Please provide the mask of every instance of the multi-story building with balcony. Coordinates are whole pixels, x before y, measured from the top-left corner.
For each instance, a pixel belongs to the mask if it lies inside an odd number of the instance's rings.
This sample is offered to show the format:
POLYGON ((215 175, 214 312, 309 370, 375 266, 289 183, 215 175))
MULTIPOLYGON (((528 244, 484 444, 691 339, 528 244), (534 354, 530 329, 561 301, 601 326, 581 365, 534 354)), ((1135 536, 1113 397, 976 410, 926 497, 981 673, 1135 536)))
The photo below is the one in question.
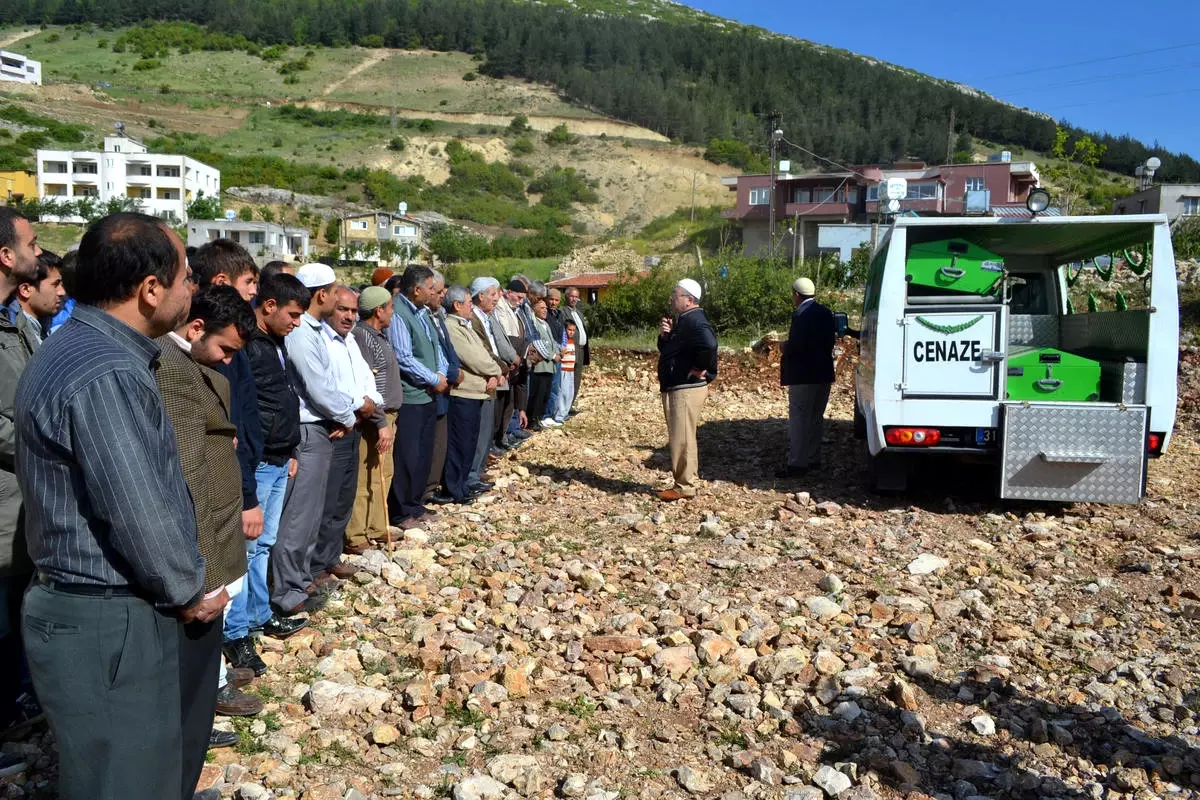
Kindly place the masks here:
POLYGON ((38 85, 42 84, 41 63, 14 52, 0 49, 0 81, 8 81, 38 85))
MULTIPOLYGON (((150 153, 142 143, 125 136, 105 137, 103 152, 89 151, 37 150, 37 181, 39 198, 73 200, 89 197, 103 203, 115 198, 135 198, 143 211, 174 223, 187 222, 187 206, 201 195, 219 197, 221 190, 219 170, 183 155, 150 153)), ((67 217, 59 221, 83 221, 79 218, 67 217)))
POLYGON ((1001 158, 982 163, 930 166, 920 162, 853 167, 853 171, 796 174, 776 173, 772 192, 772 175, 747 175, 725 178, 722 182, 737 194, 736 206, 721 215, 741 223, 744 251, 748 256, 770 250, 768 229, 772 204, 775 211, 775 249, 803 257, 820 253, 818 234, 821 226, 871 223, 882 220, 887 201, 880 205, 880 186, 892 177, 907 180, 907 197, 899 203, 903 212, 925 216, 951 216, 981 214, 1001 216, 1028 215, 1024 203, 1031 189, 1039 185, 1040 176, 1034 163, 1001 158))
POLYGON ((255 258, 264 263, 271 260, 300 261, 307 260, 310 255, 310 234, 306 228, 286 226, 277 223, 262 221, 245 221, 238 219, 211 220, 193 219, 187 225, 187 246, 198 247, 219 238, 228 239, 241 245, 255 258))

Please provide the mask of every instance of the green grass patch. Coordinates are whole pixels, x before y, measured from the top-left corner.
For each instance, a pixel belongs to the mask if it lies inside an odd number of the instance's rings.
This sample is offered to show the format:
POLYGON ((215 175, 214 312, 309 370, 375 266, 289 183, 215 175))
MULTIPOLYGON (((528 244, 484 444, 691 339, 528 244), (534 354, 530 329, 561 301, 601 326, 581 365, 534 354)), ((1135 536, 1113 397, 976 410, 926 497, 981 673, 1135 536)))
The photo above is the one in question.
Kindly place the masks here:
POLYGON ((581 719, 589 719, 595 714, 597 707, 593 702, 583 695, 580 695, 570 700, 562 700, 553 702, 552 707, 560 711, 571 715, 581 719))

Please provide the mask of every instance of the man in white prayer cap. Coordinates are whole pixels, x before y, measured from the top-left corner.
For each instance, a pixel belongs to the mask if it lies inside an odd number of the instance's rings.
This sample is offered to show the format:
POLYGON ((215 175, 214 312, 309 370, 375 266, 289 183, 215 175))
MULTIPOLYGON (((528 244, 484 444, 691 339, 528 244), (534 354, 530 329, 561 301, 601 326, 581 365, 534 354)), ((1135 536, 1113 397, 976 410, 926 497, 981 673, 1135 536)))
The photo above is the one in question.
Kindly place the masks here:
POLYGON ((696 429, 709 385, 717 376, 717 341, 715 333, 699 304, 703 290, 697 281, 685 278, 678 282, 672 294, 670 304, 673 316, 664 317, 660 325, 658 377, 668 431, 669 445, 674 482, 672 487, 658 493, 659 499, 668 502, 695 497, 698 489, 698 457, 696 429))

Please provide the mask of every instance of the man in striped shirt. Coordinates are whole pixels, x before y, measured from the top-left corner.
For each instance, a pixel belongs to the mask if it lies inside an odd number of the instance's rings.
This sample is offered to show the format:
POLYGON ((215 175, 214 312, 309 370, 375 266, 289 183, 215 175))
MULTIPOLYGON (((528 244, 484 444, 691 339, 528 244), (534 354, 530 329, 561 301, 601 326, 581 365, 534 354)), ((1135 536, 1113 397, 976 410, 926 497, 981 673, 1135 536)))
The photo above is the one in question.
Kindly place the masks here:
POLYGON ((192 503, 181 471, 173 429, 154 381, 160 347, 152 340, 178 327, 190 307, 191 283, 183 243, 161 220, 135 213, 109 215, 87 230, 80 247, 76 310, 71 319, 33 355, 22 377, 16 395, 17 474, 26 502, 27 539, 38 576, 27 597, 22 624, 32 676, 59 748, 59 796, 63 800, 179 796, 183 761, 180 715, 179 649, 182 625, 192 621, 210 622, 220 617, 224 598, 203 599, 204 560, 199 551, 192 503))

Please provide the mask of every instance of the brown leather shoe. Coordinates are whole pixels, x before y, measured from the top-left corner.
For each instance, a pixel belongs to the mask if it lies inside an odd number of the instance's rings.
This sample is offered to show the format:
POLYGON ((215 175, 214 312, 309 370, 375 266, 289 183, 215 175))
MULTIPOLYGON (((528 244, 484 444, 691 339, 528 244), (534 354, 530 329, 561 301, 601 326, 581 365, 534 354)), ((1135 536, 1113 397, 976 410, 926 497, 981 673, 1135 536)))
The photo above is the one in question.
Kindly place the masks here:
POLYGON ((347 564, 342 563, 332 566, 327 573, 336 578, 344 580, 351 577, 361 570, 357 567, 347 564))
POLYGON ((660 500, 666 502, 674 502, 683 499, 691 499, 692 496, 682 494, 676 489, 672 488, 659 492, 657 495, 660 500))
POLYGON ((368 542, 356 543, 347 543, 344 545, 343 552, 344 555, 361 555, 373 546, 369 541, 368 542))
POLYGON ((263 711, 263 703, 261 699, 245 693, 231 684, 227 684, 217 695, 216 713, 228 716, 253 716, 263 711))
POLYGON ((309 587, 305 591, 310 595, 319 590, 325 587, 331 590, 336 588, 339 584, 337 577, 327 571, 317 576, 309 587), (332 585, 326 586, 332 582, 332 585))
POLYGON ((236 688, 240 688, 248 685, 253 681, 255 674, 252 669, 239 667, 232 667, 227 668, 226 677, 228 684, 236 688))

